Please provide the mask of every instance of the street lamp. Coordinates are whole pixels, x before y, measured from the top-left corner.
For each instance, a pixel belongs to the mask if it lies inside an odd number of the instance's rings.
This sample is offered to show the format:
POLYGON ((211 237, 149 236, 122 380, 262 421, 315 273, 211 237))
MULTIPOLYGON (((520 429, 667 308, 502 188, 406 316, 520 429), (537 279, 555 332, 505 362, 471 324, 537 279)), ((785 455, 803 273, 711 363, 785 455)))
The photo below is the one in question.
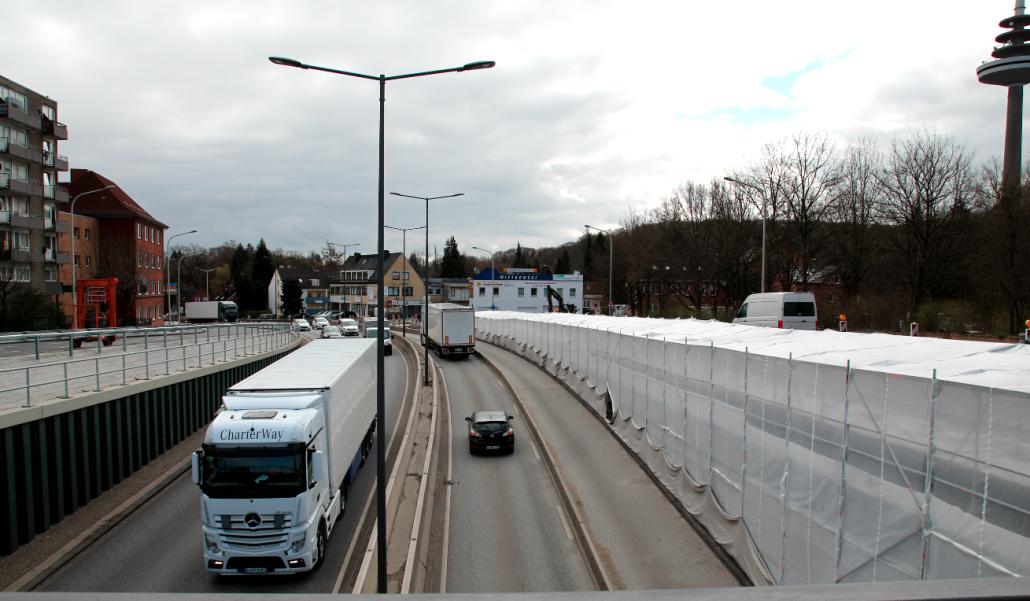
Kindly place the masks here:
POLYGON ((489 251, 480 247, 472 246, 471 248, 478 251, 485 252, 490 256, 491 266, 491 310, 496 310, 494 289, 495 291, 494 278, 496 278, 496 273, 494 270, 494 256, 495 252, 489 251))
MULTIPOLYGON (((343 255, 344 263, 346 263, 347 257, 347 248, 352 247, 360 246, 360 243, 341 244, 327 241, 327 244, 331 246, 342 246, 344 250, 343 251, 343 255)), ((342 312, 342 306, 337 308, 342 312)), ((344 303, 339 303, 341 305, 344 303)))
POLYGON ((210 300, 209 293, 209 273, 217 268, 201 268, 197 267, 198 270, 205 272, 205 300, 210 300))
POLYGON ((603 233, 607 235, 609 239, 609 254, 610 258, 609 265, 609 292, 608 315, 612 315, 613 299, 612 293, 613 275, 613 258, 614 254, 613 249, 613 236, 611 231, 593 226, 589 225, 583 225, 587 230, 592 229, 603 233))
MULTIPOLYGON (((384 130, 386 81, 440 74, 485 69, 495 67, 495 61, 477 61, 458 67, 388 76, 381 74, 377 76, 305 64, 294 59, 279 57, 268 57, 272 63, 282 66, 321 71, 369 80, 378 81, 380 90, 379 135, 377 253, 378 278, 377 287, 377 417, 381 426, 385 421, 385 388, 383 298, 384 278, 384 263, 383 259, 384 243, 384 167, 385 151, 384 130)), ((377 587, 378 593, 385 593, 387 580, 385 470, 385 449, 384 434, 381 429, 377 438, 377 587)))
POLYGON ((70 202, 70 215, 72 240, 71 244, 72 266, 72 282, 73 304, 73 329, 78 329, 77 293, 77 289, 75 257, 75 216, 74 209, 76 201, 83 196, 104 191, 116 187, 112 184, 104 187, 83 192, 76 195, 70 202))
POLYGON ((406 232, 421 229, 426 229, 425 225, 416 227, 406 228, 400 228, 388 225, 384 225, 385 228, 396 230, 402 232, 402 256, 405 267, 402 277, 401 289, 402 297, 402 335, 406 336, 406 285, 408 282, 408 272, 406 267, 407 263, 406 244, 406 232))
POLYGON ((425 233, 424 286, 424 305, 422 311, 423 333, 422 331, 424 349, 423 376, 423 385, 429 385, 428 361, 428 304, 429 276, 428 249, 429 201, 433 200, 457 197, 465 195, 462 193, 458 193, 447 195, 430 197, 416 196, 394 192, 390 192, 391 195, 421 200, 425 200, 425 214, 426 218, 425 233))
POLYGON ((729 176, 724 176, 724 180, 749 188, 758 192, 762 199, 762 236, 761 259, 761 287, 760 292, 765 292, 766 274, 766 223, 767 217, 766 212, 767 200, 765 191, 757 186, 734 178, 729 176))
MULTIPOLYGON (((171 248, 171 241, 177 237, 197 233, 197 229, 193 229, 186 232, 175 234, 168 238, 166 240, 167 247, 164 254, 166 288, 167 310, 170 317, 171 304, 170 295, 170 261, 169 252, 171 248)), ((179 290, 180 282, 177 282, 177 305, 180 293, 179 290)), ((176 319, 177 325, 179 321, 179 316, 177 312, 176 319)))

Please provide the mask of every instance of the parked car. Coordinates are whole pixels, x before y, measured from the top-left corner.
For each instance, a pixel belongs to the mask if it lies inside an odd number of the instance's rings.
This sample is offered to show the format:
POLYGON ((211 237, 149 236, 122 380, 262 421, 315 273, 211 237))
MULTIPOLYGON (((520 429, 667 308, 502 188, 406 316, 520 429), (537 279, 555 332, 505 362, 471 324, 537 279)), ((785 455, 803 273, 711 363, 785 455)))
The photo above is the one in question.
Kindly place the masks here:
POLYGON ((316 316, 312 322, 313 327, 320 330, 329 324, 328 320, 324 317, 320 316, 316 316))
POLYGON ((299 331, 310 331, 311 327, 309 323, 305 319, 301 318, 295 318, 292 322, 292 329, 299 331))
MULTIPOLYGON (((384 355, 392 355, 392 337, 390 328, 384 328, 384 355)), ((366 338, 376 338, 378 329, 377 327, 366 327, 366 338)))
POLYGON ((339 323, 339 327, 344 336, 360 336, 358 325, 356 321, 352 319, 341 319, 339 323))
POLYGON ((812 292, 776 292, 750 294, 745 300, 732 323, 778 328, 802 330, 819 330, 819 324, 815 299, 812 292))
POLYGON ((342 338, 343 334, 337 326, 329 325, 325 325, 322 329, 320 337, 324 339, 327 338, 342 338))
POLYGON ((480 451, 492 451, 514 453, 514 431, 510 421, 515 418, 502 411, 479 411, 464 419, 468 422, 469 454, 474 454, 480 451))

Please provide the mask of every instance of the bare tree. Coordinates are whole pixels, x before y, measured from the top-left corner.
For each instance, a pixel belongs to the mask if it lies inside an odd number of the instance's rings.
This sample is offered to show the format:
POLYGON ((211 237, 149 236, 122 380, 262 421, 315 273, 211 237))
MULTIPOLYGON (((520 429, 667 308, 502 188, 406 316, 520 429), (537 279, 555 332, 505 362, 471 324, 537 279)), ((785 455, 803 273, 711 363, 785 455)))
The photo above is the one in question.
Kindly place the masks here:
POLYGON ((884 191, 884 202, 880 205, 882 218, 886 223, 896 226, 894 268, 909 290, 912 309, 917 308, 924 300, 942 295, 960 271, 959 225, 973 198, 974 182, 971 170, 972 155, 952 139, 931 131, 925 131, 903 139, 896 139, 878 176, 878 180, 884 191))
POLYGON ((1021 331, 1025 311, 1030 304, 1030 246, 1025 242, 1026 233, 1030 227, 1030 177, 1024 176, 1022 187, 1003 187, 997 162, 982 169, 979 208, 984 215, 979 234, 978 251, 975 256, 978 279, 977 289, 991 296, 994 301, 1005 305, 1007 313, 1006 329, 1011 335, 1021 331))
POLYGON ((840 184, 837 197, 830 216, 836 225, 829 250, 834 272, 839 277, 846 301, 857 301, 861 294, 863 285, 876 263, 876 242, 874 238, 875 217, 882 211, 880 205, 883 201, 882 187, 876 177, 881 164, 882 158, 875 144, 869 140, 858 140, 846 148, 840 167, 840 184))

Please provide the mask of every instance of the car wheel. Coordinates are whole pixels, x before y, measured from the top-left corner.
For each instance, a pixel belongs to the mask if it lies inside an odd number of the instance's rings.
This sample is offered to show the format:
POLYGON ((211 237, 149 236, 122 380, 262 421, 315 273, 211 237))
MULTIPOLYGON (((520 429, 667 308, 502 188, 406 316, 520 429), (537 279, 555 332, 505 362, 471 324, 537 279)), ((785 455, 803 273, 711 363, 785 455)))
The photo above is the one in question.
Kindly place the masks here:
POLYGON ((471 442, 469 444, 469 454, 471 455, 475 455, 475 449, 471 442))
POLYGON ((314 552, 315 556, 313 560, 313 569, 320 567, 324 562, 326 547, 326 543, 327 539, 324 526, 320 526, 316 538, 316 543, 314 552))

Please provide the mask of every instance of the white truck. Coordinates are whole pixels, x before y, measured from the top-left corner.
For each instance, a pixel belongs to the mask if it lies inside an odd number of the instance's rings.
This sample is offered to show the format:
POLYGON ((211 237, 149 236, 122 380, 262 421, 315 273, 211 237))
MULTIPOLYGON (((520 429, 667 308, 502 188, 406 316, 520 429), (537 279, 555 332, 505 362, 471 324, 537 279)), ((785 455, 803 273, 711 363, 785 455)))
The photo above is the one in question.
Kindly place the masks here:
POLYGON ((322 564, 328 538, 344 508, 349 486, 371 449, 376 429, 376 341, 363 339, 330 339, 313 341, 229 388, 223 398, 223 407, 208 428, 202 448, 192 454, 192 478, 201 488, 201 515, 205 567, 217 574, 277 573, 284 574, 308 571, 322 564))
POLYGON ((233 301, 198 301, 185 303, 185 320, 191 322, 197 323, 204 322, 235 322, 238 317, 238 306, 233 301))
POLYGON ((475 314, 473 308, 452 303, 434 303, 428 305, 427 318, 428 341, 423 340, 423 344, 428 344, 429 349, 435 349, 438 356, 467 356, 475 353, 475 314))

